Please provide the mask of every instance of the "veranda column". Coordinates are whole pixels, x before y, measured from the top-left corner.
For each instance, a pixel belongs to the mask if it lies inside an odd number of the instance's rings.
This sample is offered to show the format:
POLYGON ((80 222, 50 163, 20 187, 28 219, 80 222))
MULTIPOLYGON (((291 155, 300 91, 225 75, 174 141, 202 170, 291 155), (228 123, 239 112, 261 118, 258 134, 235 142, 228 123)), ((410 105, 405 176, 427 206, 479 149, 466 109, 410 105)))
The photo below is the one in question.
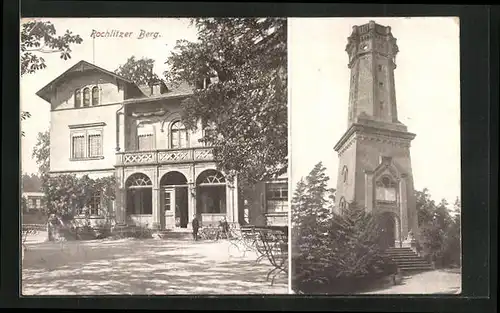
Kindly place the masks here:
POLYGON ((161 211, 159 207, 159 199, 160 195, 159 188, 158 176, 156 172, 157 171, 154 171, 152 177, 153 188, 152 189, 152 227, 155 228, 159 228, 160 226, 160 220, 161 216, 160 215, 161 211))
MULTIPOLYGON (((188 223, 187 227, 188 229, 192 229, 192 224, 191 224, 194 214, 196 214, 196 186, 194 182, 193 182, 189 184, 188 191, 188 223)), ((200 218, 200 216, 197 217, 200 218)))
POLYGON ((233 222, 237 225, 239 225, 239 215, 240 217, 239 210, 239 203, 238 188, 238 184, 237 177, 234 178, 233 193, 233 222))
POLYGON ((233 193, 233 189, 230 182, 228 181, 227 180, 225 188, 226 192, 226 216, 228 223, 232 223, 233 219, 233 203, 232 199, 233 193))

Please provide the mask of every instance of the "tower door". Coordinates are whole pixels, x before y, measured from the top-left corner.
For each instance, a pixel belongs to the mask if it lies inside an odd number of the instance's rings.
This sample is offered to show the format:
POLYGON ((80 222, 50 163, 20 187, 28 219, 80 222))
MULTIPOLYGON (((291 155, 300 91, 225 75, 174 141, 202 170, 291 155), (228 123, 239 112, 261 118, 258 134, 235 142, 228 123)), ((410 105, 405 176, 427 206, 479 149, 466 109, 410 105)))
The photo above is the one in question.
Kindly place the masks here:
POLYGON ((396 246, 395 243, 396 235, 395 237, 396 226, 393 214, 387 213, 383 213, 379 216, 380 238, 380 242, 379 240, 380 246, 384 249, 396 246))

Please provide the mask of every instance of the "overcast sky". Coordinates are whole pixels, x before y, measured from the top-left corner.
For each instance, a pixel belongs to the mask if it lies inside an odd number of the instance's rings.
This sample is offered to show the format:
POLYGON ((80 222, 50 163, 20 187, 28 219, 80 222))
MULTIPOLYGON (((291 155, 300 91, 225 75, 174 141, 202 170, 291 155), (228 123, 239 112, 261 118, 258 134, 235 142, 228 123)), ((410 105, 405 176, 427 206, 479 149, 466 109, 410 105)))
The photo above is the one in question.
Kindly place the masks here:
POLYGON ((298 180, 309 173, 315 164, 322 161, 330 178, 330 186, 335 187, 337 176, 338 157, 333 147, 347 129, 347 115, 350 71, 347 66, 348 58, 345 47, 353 26, 364 24, 372 20, 380 24, 391 27, 399 48, 395 78, 399 120, 408 126, 408 130, 416 134, 416 138, 412 141, 411 154, 415 187, 419 190, 428 188, 434 200, 445 198, 452 203, 460 193, 460 88, 459 65, 459 32, 458 19, 448 17, 444 18, 299 18, 289 19, 289 76, 291 124, 291 179, 293 188, 298 180))
MULTIPOLYGON (((349 86, 349 74, 345 45, 354 25, 363 24, 371 20, 391 27, 400 49, 397 59, 398 66, 395 72, 397 98, 399 119, 417 136, 412 143, 411 154, 416 189, 428 188, 435 199, 445 198, 452 202, 460 193, 460 123, 459 56, 459 33, 458 20, 451 18, 289 18, 289 72, 291 143, 291 174, 292 186, 320 160, 326 166, 332 188, 336 181, 338 158, 333 146, 346 130, 349 86)), ((38 133, 49 129, 50 105, 34 93, 80 60, 85 60, 112 71, 125 62, 129 56, 152 58, 156 60, 154 72, 161 75, 166 68, 164 62, 178 39, 196 40, 196 29, 185 19, 71 18, 49 19, 55 26, 59 35, 69 30, 85 39, 81 45, 73 45, 72 59, 65 61, 60 59, 58 54, 43 55, 48 67, 33 74, 28 74, 21 78, 21 109, 32 113, 32 117, 22 123, 22 128, 26 133, 21 146, 23 172, 33 173, 37 171, 37 167, 31 155, 38 133), (134 33, 128 38, 90 38, 93 30, 104 32, 114 30, 134 33), (160 33, 158 37, 138 39, 141 30, 160 33)))
POLYGON ((197 36, 195 27, 190 25, 189 20, 174 18, 155 19, 135 18, 44 18, 40 21, 49 21, 53 23, 58 35, 62 35, 67 29, 81 36, 83 41, 80 45, 72 45, 71 59, 65 61, 61 59, 59 54, 47 54, 41 55, 46 61, 47 68, 40 70, 33 74, 27 74, 21 78, 20 89, 21 110, 29 111, 32 117, 23 121, 21 127, 27 134, 22 138, 21 151, 23 172, 34 173, 39 169, 31 156, 33 148, 36 143, 37 134, 49 129, 50 117, 50 104, 35 95, 36 92, 73 65, 83 60, 93 63, 108 70, 113 71, 126 62, 129 57, 134 56, 138 58, 147 57, 156 60, 154 72, 162 77, 166 67, 165 62, 175 44, 178 39, 196 40, 197 36), (96 37, 94 41, 91 35, 93 30, 101 32, 116 30, 122 32, 133 32, 128 38, 108 38, 96 37), (139 39, 142 30, 151 33, 159 32, 156 38, 152 37, 139 39))

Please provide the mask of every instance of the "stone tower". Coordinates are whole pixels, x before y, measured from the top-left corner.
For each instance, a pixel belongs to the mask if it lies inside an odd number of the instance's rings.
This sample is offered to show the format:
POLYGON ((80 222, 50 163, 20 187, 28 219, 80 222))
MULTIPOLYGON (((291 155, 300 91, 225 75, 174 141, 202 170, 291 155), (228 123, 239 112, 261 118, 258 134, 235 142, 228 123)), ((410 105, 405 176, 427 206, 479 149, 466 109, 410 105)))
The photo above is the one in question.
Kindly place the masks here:
POLYGON ((387 246, 399 246, 406 242, 410 229, 416 236, 418 227, 410 154, 410 142, 416 135, 407 131, 407 127, 398 121, 394 72, 396 68, 396 58, 398 47, 389 27, 382 26, 371 21, 367 24, 354 26, 346 47, 349 58, 348 66, 351 70, 351 75, 347 130, 335 146, 335 151, 338 152, 339 162, 336 202, 338 213, 353 203, 373 213, 383 221, 384 241, 387 246))

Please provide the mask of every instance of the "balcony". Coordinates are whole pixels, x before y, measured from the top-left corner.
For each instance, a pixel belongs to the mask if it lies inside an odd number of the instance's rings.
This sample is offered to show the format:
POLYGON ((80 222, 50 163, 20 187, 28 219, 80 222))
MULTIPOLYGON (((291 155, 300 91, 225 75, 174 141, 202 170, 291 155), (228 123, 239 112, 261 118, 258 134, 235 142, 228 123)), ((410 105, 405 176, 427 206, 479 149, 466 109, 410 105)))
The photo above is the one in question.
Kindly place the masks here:
POLYGON ((139 165, 150 164, 164 164, 183 163, 200 162, 213 161, 212 148, 202 147, 197 148, 168 149, 149 151, 137 151, 117 152, 117 165, 120 166, 139 165))

